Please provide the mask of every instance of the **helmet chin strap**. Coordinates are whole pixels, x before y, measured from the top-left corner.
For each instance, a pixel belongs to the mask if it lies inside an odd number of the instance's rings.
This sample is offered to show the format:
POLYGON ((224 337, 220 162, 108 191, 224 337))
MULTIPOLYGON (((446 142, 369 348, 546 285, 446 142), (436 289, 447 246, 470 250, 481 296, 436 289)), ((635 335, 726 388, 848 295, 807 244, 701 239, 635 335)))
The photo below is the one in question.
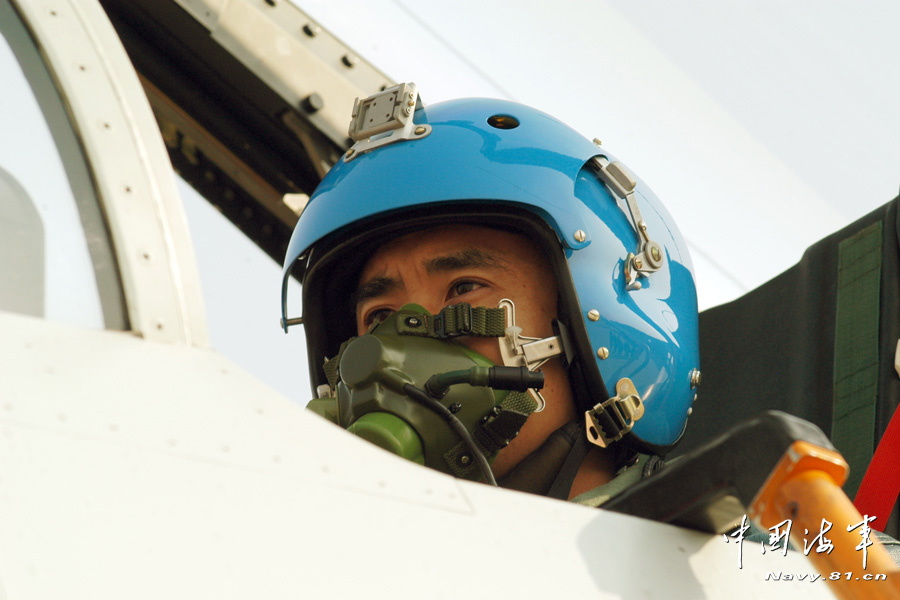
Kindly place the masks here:
MULTIPOLYGON (((515 306, 511 299, 502 299, 497 305, 505 310, 506 316, 506 329, 505 336, 498 338, 502 358, 504 366, 519 367, 525 367, 532 371, 539 369, 547 360, 563 354, 564 350, 562 342, 558 336, 543 338, 530 337, 521 335, 522 328, 515 325, 515 306)), ((528 389, 538 406, 533 412, 540 412, 546 407, 546 402, 540 392, 534 389, 528 389)))

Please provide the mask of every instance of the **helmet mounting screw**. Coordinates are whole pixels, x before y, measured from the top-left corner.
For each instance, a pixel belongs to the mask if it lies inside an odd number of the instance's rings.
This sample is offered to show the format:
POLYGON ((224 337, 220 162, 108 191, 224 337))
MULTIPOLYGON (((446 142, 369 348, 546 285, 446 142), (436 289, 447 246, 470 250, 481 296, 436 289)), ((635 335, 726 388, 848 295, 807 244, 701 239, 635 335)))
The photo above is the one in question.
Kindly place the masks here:
POLYGON ((691 371, 690 376, 690 381, 692 389, 699 387, 701 382, 701 372, 696 368, 691 371))
POLYGON ((574 238, 577 242, 581 243, 585 241, 587 236, 586 237, 586 233, 582 230, 577 230, 574 234, 574 238))
POLYGON ((455 414, 461 410, 462 406, 459 402, 456 402, 452 404, 447 408, 451 411, 450 412, 455 414))
POLYGON ((461 454, 458 459, 458 463, 462 466, 466 466, 470 464, 472 460, 472 457, 468 454, 461 454))
POLYGON ((588 313, 588 316, 589 320, 594 321, 598 321, 600 317, 600 315, 599 311, 595 309, 591 309, 588 313))
POLYGON ((605 347, 600 347, 597 351, 597 356, 602 360, 606 360, 609 356, 609 350, 605 347))

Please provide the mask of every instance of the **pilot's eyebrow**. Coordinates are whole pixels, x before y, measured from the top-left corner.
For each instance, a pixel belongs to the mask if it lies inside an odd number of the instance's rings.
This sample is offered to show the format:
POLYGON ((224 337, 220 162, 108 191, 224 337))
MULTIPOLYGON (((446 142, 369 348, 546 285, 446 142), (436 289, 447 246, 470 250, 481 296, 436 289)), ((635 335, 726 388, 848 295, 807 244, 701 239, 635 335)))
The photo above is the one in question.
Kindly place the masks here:
MULTIPOLYGON (((432 274, 440 272, 447 272, 460 270, 468 268, 493 268, 507 270, 506 261, 499 257, 476 248, 472 248, 432 258, 424 262, 426 273, 432 274)), ((384 276, 378 276, 369 280, 358 288, 355 295, 355 304, 358 308, 367 299, 376 298, 389 293, 401 286, 401 282, 397 279, 384 276)))
POLYGON ((460 270, 468 268, 496 268, 507 270, 506 261, 494 255, 475 248, 465 249, 449 254, 433 258, 425 262, 426 272, 430 274, 441 272, 460 270))
POLYGON ((400 283, 397 279, 383 276, 379 276, 371 279, 357 289, 355 296, 356 300, 355 304, 357 307, 366 300, 379 297, 390 292, 399 287, 400 283))

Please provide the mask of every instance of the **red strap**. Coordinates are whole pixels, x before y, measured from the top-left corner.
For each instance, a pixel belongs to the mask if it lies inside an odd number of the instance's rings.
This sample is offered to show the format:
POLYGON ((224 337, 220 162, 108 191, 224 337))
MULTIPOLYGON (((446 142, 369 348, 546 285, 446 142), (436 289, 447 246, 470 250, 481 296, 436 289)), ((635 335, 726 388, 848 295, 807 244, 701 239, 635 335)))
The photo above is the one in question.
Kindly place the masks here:
POLYGON ((897 459, 900 455, 900 405, 893 414, 890 422, 879 443, 858 490, 854 503, 860 514, 879 517, 871 524, 872 528, 883 531, 900 494, 900 466, 897 459))

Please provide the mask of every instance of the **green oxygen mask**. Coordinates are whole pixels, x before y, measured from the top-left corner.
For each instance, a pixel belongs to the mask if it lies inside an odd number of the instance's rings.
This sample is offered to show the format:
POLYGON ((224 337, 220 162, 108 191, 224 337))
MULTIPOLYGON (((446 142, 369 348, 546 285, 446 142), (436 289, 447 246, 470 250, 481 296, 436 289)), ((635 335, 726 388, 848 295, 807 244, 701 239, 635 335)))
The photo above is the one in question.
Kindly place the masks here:
POLYGON ((449 306, 433 316, 422 307, 410 304, 393 313, 361 336, 353 338, 342 344, 338 355, 326 362, 324 369, 331 389, 330 396, 309 402, 308 408, 363 438, 402 457, 458 477, 496 484, 488 464, 517 434, 538 404, 526 390, 543 388, 543 374, 524 367, 495 366, 486 358, 452 339, 460 336, 503 337, 507 326, 503 308, 472 307, 468 304, 449 306))

